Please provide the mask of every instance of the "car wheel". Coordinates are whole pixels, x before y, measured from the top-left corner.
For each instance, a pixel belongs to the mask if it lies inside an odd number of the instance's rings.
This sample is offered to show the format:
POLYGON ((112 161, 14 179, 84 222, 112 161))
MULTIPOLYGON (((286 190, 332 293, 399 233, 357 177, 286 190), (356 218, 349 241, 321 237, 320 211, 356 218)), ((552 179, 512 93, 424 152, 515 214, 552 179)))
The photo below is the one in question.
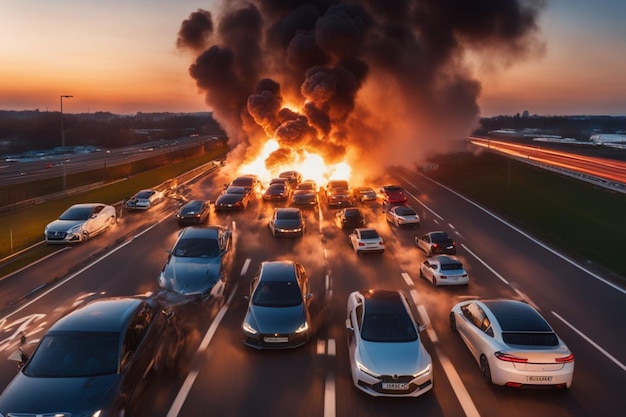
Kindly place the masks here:
POLYGON ((83 231, 82 234, 82 241, 85 241, 89 239, 89 232, 87 231, 83 231))
POLYGON ((433 274, 432 281, 433 286, 437 287, 438 286, 436 277, 433 274))
POLYGON ((107 225, 107 229, 113 227, 115 225, 116 221, 115 217, 110 217, 107 225))
POLYGON ((399 220, 396 219, 395 222, 396 227, 400 227, 399 220))
POLYGON ((481 355, 480 360, 480 366, 481 374, 483 378, 486 382, 491 382, 491 375, 489 363, 485 355, 481 355))
POLYGON ((453 333, 457 333, 458 330, 457 330, 455 314, 454 313, 450 313, 449 319, 449 323, 450 329, 453 333))

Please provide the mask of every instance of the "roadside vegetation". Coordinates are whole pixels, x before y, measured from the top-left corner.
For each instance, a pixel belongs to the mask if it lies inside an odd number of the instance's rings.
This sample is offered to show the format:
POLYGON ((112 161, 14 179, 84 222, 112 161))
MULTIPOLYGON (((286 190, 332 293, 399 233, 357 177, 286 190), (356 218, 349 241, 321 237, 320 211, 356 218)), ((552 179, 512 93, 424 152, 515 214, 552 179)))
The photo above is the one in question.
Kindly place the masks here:
POLYGON ((558 174, 492 153, 483 153, 477 156, 470 153, 458 153, 435 158, 439 168, 426 173, 432 178, 489 209, 549 245, 560 250, 578 262, 602 273, 606 278, 626 285, 626 258, 623 253, 626 242, 626 195, 558 174))
MULTIPOLYGON (((83 202, 100 202, 112 205, 128 198, 141 189, 154 187, 161 183, 185 173, 211 161, 223 158, 228 151, 228 147, 224 141, 216 141, 216 145, 208 149, 196 149, 194 155, 170 157, 167 163, 163 163, 159 167, 139 172, 139 168, 133 166, 132 171, 136 173, 121 180, 78 194, 69 195, 21 207, 0 213, 0 259, 3 259, 43 240, 43 231, 46 225, 58 216, 71 205, 83 202)), ((76 174, 67 178, 68 184, 75 186, 81 186, 92 180, 91 174, 76 174)), ((58 249, 44 247, 36 249, 40 256, 53 252, 58 249)), ((7 263, 13 264, 11 270, 15 269, 15 259, 0 265, 0 275, 5 274, 3 270, 7 263)), ((40 184, 20 184, 19 187, 41 189, 40 184)), ((24 263, 34 256, 30 253, 20 257, 20 263, 24 263)), ((136 163, 145 166, 145 160, 136 163)), ((59 178, 50 180, 60 182, 59 178)), ((32 189, 28 193, 35 193, 32 189)))

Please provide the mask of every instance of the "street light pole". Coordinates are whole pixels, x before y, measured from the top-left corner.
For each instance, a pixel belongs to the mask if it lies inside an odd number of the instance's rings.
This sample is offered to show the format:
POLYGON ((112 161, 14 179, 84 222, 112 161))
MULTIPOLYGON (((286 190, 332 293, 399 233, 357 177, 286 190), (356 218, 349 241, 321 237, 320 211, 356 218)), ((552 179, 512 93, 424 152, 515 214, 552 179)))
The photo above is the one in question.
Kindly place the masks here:
POLYGON ((60 95, 60 107, 61 125, 61 129, 63 157, 62 166, 63 164, 63 177, 62 175, 63 183, 63 190, 67 189, 66 188, 66 161, 65 142, 65 138, 63 120, 63 98, 73 98, 73 95, 60 95))

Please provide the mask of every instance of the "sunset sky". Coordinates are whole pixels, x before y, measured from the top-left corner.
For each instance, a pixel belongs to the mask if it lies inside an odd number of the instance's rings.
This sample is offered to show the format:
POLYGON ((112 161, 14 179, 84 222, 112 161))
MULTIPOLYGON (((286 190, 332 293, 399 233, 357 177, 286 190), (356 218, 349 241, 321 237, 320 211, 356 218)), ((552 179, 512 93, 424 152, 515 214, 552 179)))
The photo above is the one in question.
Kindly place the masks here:
MULTIPOLYGON (((162 111, 189 112, 210 110, 187 71, 195 56, 176 49, 177 33, 183 20, 200 7, 218 15, 217 0, 88 0, 0 0, 0 110, 22 110, 59 111, 60 95, 73 95, 73 99, 63 99, 64 113, 81 113, 103 111, 127 114, 162 111)), ((494 68, 484 63, 475 66, 473 76, 482 83, 482 93, 479 100, 482 116, 520 113, 527 109, 531 114, 552 115, 590 114, 595 115, 626 115, 626 23, 626 0, 549 0, 540 20, 542 38, 546 43, 545 54, 529 57, 506 68, 494 68)))

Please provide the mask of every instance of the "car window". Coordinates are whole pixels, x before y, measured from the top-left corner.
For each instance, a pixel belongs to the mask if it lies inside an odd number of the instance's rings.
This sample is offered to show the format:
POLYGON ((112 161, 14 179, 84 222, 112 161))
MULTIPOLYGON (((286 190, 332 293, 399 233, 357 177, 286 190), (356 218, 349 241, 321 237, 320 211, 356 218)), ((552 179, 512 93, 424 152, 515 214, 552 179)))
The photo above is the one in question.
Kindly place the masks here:
POLYGON ((86 220, 90 217, 92 212, 92 208, 88 206, 84 207, 71 207, 62 214, 59 218, 61 220, 86 220))
POLYGON ((503 332, 502 337, 505 343, 512 345, 537 346, 557 346, 559 343, 558 338, 555 333, 549 332, 503 332))
POLYGON ((458 270, 462 269, 462 264, 459 262, 453 262, 449 263, 442 263, 441 266, 441 270, 458 270))
POLYGON ((121 366, 125 367, 134 353, 140 345, 144 338, 152 319, 152 310, 146 305, 144 305, 128 326, 124 340, 121 366))
POLYGON ((256 288, 252 297, 252 302, 254 305, 266 307, 290 307, 298 305, 302 303, 302 299, 300 290, 295 282, 285 281, 262 281, 256 288))
POLYGON ((385 342, 389 343, 398 342, 409 342, 417 340, 418 336, 415 327, 407 314, 403 314, 396 312, 383 313, 382 311, 375 314, 367 314, 364 321, 361 335, 364 340, 375 342, 385 342))
POLYGON ((461 307, 462 312, 467 319, 472 322, 475 326, 484 331, 489 325, 489 321, 486 316, 483 310, 475 303, 470 303, 461 307), (487 327, 484 326, 487 325, 487 327))
POLYGON ((41 342, 37 350, 27 364, 24 370, 24 374, 33 377, 78 377, 110 374, 117 372, 119 337, 117 333, 107 332, 50 332, 41 342))
POLYGON ((172 251, 172 255, 179 257, 206 258, 211 258, 219 256, 220 252, 219 248, 218 241, 214 239, 200 238, 185 238, 178 241, 172 251))
POLYGON ((363 308, 362 304, 358 304, 355 309, 357 322, 358 324, 358 328, 361 329, 362 327, 363 317, 363 308))

